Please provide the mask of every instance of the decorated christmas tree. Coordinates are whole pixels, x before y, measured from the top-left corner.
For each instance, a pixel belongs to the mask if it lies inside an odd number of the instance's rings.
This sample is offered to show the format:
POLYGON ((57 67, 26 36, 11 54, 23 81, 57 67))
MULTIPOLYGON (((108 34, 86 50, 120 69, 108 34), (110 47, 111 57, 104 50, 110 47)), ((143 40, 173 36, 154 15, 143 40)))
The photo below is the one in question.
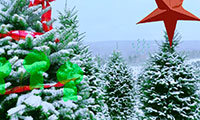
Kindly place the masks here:
POLYGON ((105 82, 106 94, 106 104, 107 102, 109 112, 112 120, 116 120, 133 119, 134 111, 134 91, 133 87, 134 81, 132 76, 132 72, 123 59, 119 52, 113 52, 113 53, 110 57, 104 68, 104 76, 101 78, 103 78, 105 82))
POLYGON ((198 116, 198 108, 199 98, 196 94, 196 83, 198 82, 198 78, 195 73, 194 69, 189 65, 184 62, 186 57, 182 54, 175 52, 180 40, 180 37, 177 33, 174 38, 174 41, 171 47, 170 46, 167 35, 165 35, 165 42, 162 43, 158 52, 152 55, 151 56, 146 66, 139 76, 138 80, 141 86, 140 93, 140 99, 143 104, 142 109, 145 115, 143 119, 150 120, 195 120, 199 119, 198 116))
POLYGON ((95 68, 95 64, 87 46, 83 45, 82 41, 83 35, 77 30, 78 24, 77 16, 75 11, 65 9, 65 13, 60 13, 59 22, 61 27, 53 28, 52 25, 55 19, 51 19, 51 8, 49 3, 55 0, 35 0, 33 3, 28 0, 12 0, 8 1, 0 0, 2 7, 0 14, 0 53, 1 57, 0 62, 1 84, 0 88, 1 92, 0 114, 5 120, 10 119, 30 119, 38 120, 43 119, 64 120, 93 120, 98 119, 105 120, 104 113, 106 113, 106 107, 102 98, 103 92, 101 95, 101 86, 98 82, 98 67, 95 68))

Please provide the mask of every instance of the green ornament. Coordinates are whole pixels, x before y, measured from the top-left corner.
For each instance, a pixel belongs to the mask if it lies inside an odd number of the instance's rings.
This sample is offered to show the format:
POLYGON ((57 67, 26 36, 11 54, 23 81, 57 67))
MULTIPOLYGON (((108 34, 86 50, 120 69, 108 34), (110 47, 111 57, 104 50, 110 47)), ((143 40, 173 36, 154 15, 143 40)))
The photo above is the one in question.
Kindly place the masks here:
POLYGON ((10 73, 12 69, 12 67, 9 61, 7 60, 5 59, 7 58, 1 57, 0 58, 0 94, 5 94, 6 91, 5 86, 5 82, 4 78, 8 76, 9 76, 10 73))
POLYGON ((50 65, 50 61, 48 57, 42 52, 40 51, 36 51, 36 50, 30 53, 25 57, 23 65, 27 72, 29 72, 31 74, 30 79, 30 88, 32 89, 36 88, 40 88, 43 89, 44 87, 43 81, 44 83, 43 73, 49 69, 50 65))
POLYGON ((65 102, 69 100, 73 100, 76 101, 78 100, 77 93, 77 89, 76 85, 80 83, 82 81, 83 77, 83 72, 81 68, 76 64, 72 64, 70 61, 66 61, 59 69, 57 72, 57 77, 58 81, 65 85, 64 88, 63 94, 64 93, 63 99, 65 102))

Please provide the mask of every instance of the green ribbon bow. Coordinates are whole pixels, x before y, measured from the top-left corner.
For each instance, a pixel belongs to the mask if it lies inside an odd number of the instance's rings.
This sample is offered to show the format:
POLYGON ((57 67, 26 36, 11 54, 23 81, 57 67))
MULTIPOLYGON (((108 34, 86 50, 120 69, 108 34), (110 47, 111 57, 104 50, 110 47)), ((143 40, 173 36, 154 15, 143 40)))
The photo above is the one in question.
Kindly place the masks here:
POLYGON ((7 58, 1 57, 0 58, 0 94, 5 94, 6 90, 5 89, 5 82, 4 78, 8 76, 9 76, 10 73, 12 69, 12 67, 9 61, 7 60, 5 59, 7 58))
POLYGON ((57 72, 57 79, 63 84, 65 84, 63 94, 64 94, 63 99, 66 103, 68 100, 72 100, 76 101, 78 100, 77 93, 77 89, 76 85, 78 84, 82 81, 83 77, 83 72, 81 68, 76 64, 72 64, 70 61, 66 61, 60 68, 57 72))
POLYGON ((42 52, 40 51, 36 51, 36 50, 30 53, 25 57, 23 65, 27 72, 29 72, 31 74, 30 79, 30 87, 31 89, 38 88, 38 87, 43 89, 44 87, 43 81, 44 81, 43 77, 43 73, 49 69, 50 65, 50 61, 48 57, 42 52))

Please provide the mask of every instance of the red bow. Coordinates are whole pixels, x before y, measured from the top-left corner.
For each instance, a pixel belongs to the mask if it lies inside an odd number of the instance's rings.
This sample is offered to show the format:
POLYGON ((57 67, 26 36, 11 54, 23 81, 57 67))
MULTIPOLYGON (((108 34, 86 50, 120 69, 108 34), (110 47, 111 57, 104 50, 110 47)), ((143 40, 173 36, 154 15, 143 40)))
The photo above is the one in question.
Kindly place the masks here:
MULTIPOLYGON (((50 10, 48 11, 42 15, 41 22, 43 26, 43 30, 46 32, 52 30, 53 29, 52 25, 48 26, 47 23, 47 22, 51 21, 51 12, 53 11, 50 10)), ((34 2, 30 1, 29 7, 35 6, 41 4, 42 4, 42 9, 44 9, 50 6, 50 3, 48 2, 52 2, 56 0, 34 0, 34 2), (46 1, 46 6, 45 4, 46 1)))

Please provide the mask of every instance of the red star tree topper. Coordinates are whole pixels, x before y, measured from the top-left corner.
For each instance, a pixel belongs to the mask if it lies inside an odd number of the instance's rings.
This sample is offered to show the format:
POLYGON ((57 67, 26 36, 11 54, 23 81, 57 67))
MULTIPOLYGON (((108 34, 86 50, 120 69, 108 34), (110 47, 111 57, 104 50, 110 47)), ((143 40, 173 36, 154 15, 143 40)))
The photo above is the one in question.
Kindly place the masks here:
POLYGON ((170 44, 171 47, 172 45, 172 43, 176 26, 178 20, 185 20, 200 21, 200 19, 186 10, 182 7, 183 1, 184 0, 155 0, 157 4, 158 8, 155 10, 150 14, 142 20, 136 24, 151 22, 161 21, 165 21, 164 22, 167 32, 170 44))

